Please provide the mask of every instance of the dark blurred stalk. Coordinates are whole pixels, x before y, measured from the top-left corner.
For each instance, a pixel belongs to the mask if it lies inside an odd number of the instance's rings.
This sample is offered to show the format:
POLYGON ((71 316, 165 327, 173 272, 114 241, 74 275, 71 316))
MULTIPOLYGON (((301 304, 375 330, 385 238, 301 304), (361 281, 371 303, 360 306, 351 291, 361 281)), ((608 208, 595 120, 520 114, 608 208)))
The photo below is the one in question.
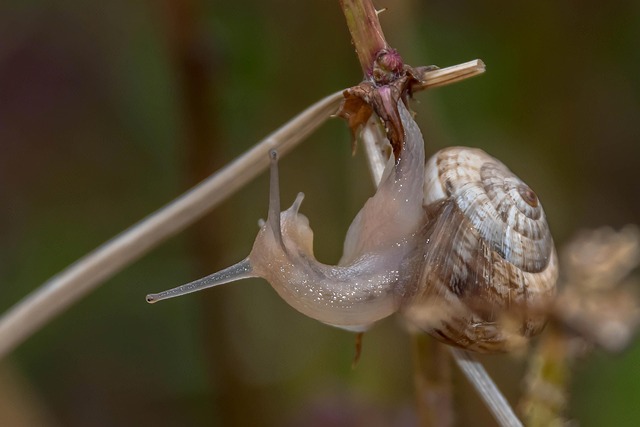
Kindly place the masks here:
MULTIPOLYGON (((199 15, 201 4, 198 0, 168 0, 166 11, 169 43, 178 86, 182 97, 182 144, 185 154, 185 186, 191 187, 208 176, 223 164, 221 153, 220 135, 214 101, 219 90, 219 80, 215 78, 220 69, 212 44, 200 31, 199 15)), ((216 413, 211 415, 220 421, 220 425, 247 425, 256 426, 269 424, 265 408, 266 402, 264 394, 260 389, 246 383, 240 378, 233 345, 224 315, 227 290, 221 287, 214 295, 201 294, 199 298, 202 303, 202 341, 207 359, 208 376, 216 413)), ((223 247, 219 224, 225 222, 219 211, 208 215, 193 226, 189 235, 190 255, 200 277, 211 273, 212 260, 224 258, 219 248, 223 247)))
POLYGON ((450 354, 447 347, 423 333, 414 333, 412 339, 414 384, 416 392, 416 400, 418 417, 421 427, 449 427, 453 425, 454 421, 450 354))

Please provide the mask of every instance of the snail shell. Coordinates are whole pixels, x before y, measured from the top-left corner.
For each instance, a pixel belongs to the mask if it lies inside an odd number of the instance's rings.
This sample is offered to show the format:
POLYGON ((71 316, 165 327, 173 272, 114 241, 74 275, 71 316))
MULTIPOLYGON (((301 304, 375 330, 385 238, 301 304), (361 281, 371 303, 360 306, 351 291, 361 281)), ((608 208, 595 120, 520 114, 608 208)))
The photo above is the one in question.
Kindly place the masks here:
POLYGON ((520 343, 519 337, 528 338, 540 332, 545 324, 545 311, 555 294, 555 285, 558 273, 556 252, 543 209, 535 193, 503 164, 481 150, 463 147, 452 147, 440 151, 430 158, 425 169, 424 202, 428 218, 420 232, 424 247, 415 263, 420 264, 411 280, 413 285, 408 288, 404 313, 410 322, 446 343, 481 352, 504 351, 520 343))
POLYGON ((503 351, 540 331, 544 325, 544 310, 554 293, 557 270, 556 254, 543 212, 535 193, 498 161, 480 150, 459 147, 439 151, 425 166, 423 136, 405 105, 399 100, 398 107, 405 138, 397 158, 389 158, 380 186, 356 216, 348 230, 341 259, 335 267, 318 262, 313 255, 313 233, 306 217, 299 212, 303 197, 301 192, 291 207, 281 213, 276 152, 271 153, 271 181, 268 219, 262 223, 250 254, 239 263, 199 280, 147 297, 150 303, 250 277, 261 277, 268 281, 280 296, 301 313, 325 323, 352 331, 363 331, 379 320, 399 311, 413 324, 445 342, 472 350, 486 352, 503 351))

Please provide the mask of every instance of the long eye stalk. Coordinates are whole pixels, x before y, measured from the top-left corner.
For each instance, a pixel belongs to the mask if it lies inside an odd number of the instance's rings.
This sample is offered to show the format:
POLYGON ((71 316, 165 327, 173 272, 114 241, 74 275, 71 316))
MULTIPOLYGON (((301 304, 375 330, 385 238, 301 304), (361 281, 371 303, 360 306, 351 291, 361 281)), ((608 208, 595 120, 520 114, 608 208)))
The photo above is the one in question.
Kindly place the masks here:
POLYGON ((276 150, 271 150, 269 154, 270 158, 270 185, 269 202, 268 219, 270 227, 272 230, 276 240, 282 249, 286 251, 282 237, 281 224, 281 210, 279 185, 278 160, 278 154, 276 150))
MULTIPOLYGON (((247 278, 260 277, 253 272, 249 256, 238 263, 227 268, 195 281, 155 294, 147 294, 146 301, 151 304, 162 300, 176 297, 219 285, 247 278)), ((280 203, 279 186, 278 163, 278 154, 276 150, 271 150, 269 154, 271 162, 270 169, 270 193, 268 219, 269 227, 273 232, 274 237, 282 249, 286 251, 282 237, 280 219, 280 203)))
POLYGON ((248 258, 247 258, 234 265, 205 277, 169 290, 154 294, 148 294, 145 300, 149 303, 154 303, 166 299, 177 297, 211 287, 247 278, 256 277, 252 272, 252 269, 248 258))

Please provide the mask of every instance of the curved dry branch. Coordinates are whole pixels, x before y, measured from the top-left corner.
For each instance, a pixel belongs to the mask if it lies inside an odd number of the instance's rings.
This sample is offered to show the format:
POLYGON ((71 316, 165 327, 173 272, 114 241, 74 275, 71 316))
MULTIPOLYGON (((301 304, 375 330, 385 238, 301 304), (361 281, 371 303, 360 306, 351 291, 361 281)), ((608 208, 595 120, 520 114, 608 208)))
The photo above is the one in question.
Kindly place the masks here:
MULTIPOLYGON (((462 372, 476 390, 494 417, 502 427, 518 427, 522 425, 504 396, 497 387, 481 363, 469 352, 453 347, 449 347, 451 355, 462 372)), ((365 150, 372 179, 376 185, 380 182, 388 156, 384 154, 391 147, 383 147, 385 139, 381 136, 381 130, 376 118, 372 117, 369 121, 361 134, 362 144, 365 150)))
MULTIPOLYGON (((52 319, 115 274, 170 237, 192 224, 267 168, 269 163, 268 152, 276 148, 282 155, 297 145, 335 113, 343 97, 341 91, 328 96, 309 107, 234 161, 170 203, 108 241, 51 278, 7 311, 0 319, 0 359, 7 354, 52 319)), ((439 86, 468 78, 484 72, 484 65, 480 59, 463 64, 425 73, 418 90, 439 86)))
POLYGON ((342 99, 342 92, 337 92, 317 102, 260 142, 240 157, 175 200, 105 243, 50 279, 3 315, 0 321, 0 357, 6 354, 55 316, 63 311, 103 282, 168 238, 183 230, 247 183, 269 166, 269 150, 275 149, 284 154, 290 150, 327 120, 337 109, 342 99))
POLYGON ((450 350, 458 366, 476 390, 478 394, 492 413, 494 417, 502 427, 522 427, 523 425, 517 417, 509 404, 482 365, 471 353, 451 346, 450 350))

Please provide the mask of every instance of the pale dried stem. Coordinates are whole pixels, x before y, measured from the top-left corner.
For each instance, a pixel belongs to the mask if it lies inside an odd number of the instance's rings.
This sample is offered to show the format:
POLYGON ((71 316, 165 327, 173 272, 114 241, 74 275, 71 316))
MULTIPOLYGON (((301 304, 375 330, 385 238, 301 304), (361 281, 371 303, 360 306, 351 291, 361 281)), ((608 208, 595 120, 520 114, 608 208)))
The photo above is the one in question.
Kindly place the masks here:
MULTIPOLYGON (((513 426, 522 426, 514 411, 482 365, 471 353, 450 346, 451 354, 464 375, 474 387, 495 418, 502 427, 513 426)), ((373 181, 378 185, 381 179, 388 157, 389 150, 385 145, 385 139, 381 137, 381 131, 376 118, 371 118, 367 124, 361 135, 362 143, 364 147, 373 181)))
POLYGON ((480 397, 484 402, 501 427, 519 427, 523 426, 508 402, 493 381, 480 362, 471 353, 451 346, 450 350, 453 357, 458 366, 466 377, 474 387, 480 397))
POLYGON ((373 181, 376 187, 380 184, 387 161, 391 152, 391 147, 387 140, 383 135, 379 117, 372 115, 364 127, 361 133, 361 142, 365 152, 368 166, 373 181))
MULTIPOLYGON (((450 392, 446 385, 440 384, 440 390, 433 390, 437 383, 427 375, 425 366, 434 355, 430 353, 435 349, 435 345, 426 350, 422 340, 426 338, 413 333, 414 383, 416 390, 417 412, 421 427, 441 427, 453 425, 453 414, 451 410, 451 396, 442 397, 450 392)), ((386 164, 391 152, 391 147, 387 139, 383 136, 380 121, 376 116, 372 116, 362 131, 360 141, 364 149, 372 180, 376 186, 380 184, 386 164)))
POLYGON ((487 69, 484 63, 481 59, 477 59, 465 63, 433 71, 427 71, 422 75, 419 83, 415 83, 412 87, 412 91, 418 91, 430 88, 439 87, 458 82, 462 80, 482 74, 487 69))
MULTIPOLYGON (((342 92, 337 92, 314 104, 282 127, 264 139, 243 155, 172 202, 110 240, 50 279, 3 315, 0 321, 0 358, 62 311, 106 280, 168 238, 189 226, 221 202, 234 193, 269 166, 269 150, 276 149, 283 154, 290 150, 327 120, 337 109, 342 99, 342 92)), ((141 291, 141 303, 145 300, 141 291)))
MULTIPOLYGON (((0 359, 7 354, 54 317, 118 272, 161 243, 196 221, 267 168, 269 163, 268 151, 276 149, 282 154, 288 152, 335 113, 342 99, 342 92, 337 92, 312 105, 259 143, 243 155, 184 194, 143 220, 116 236, 54 276, 6 312, 0 319, 0 359)), ((454 82, 479 74, 485 70, 481 60, 477 60, 452 67, 425 73, 419 90, 454 82)))

